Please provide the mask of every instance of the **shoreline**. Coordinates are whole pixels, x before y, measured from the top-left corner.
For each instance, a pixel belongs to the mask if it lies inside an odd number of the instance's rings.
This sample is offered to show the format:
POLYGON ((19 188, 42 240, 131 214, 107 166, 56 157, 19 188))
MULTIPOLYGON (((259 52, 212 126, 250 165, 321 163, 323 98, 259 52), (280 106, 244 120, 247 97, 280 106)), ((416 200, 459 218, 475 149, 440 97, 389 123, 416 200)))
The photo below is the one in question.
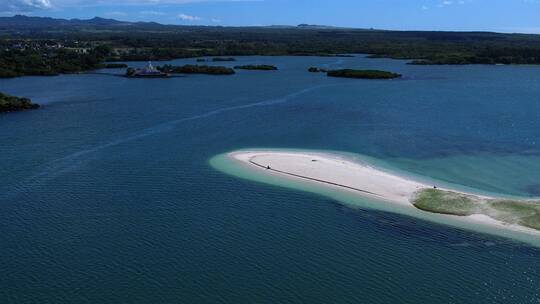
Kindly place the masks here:
POLYGON ((419 191, 437 188, 442 191, 449 191, 461 194, 474 196, 483 199, 498 199, 498 197, 465 191, 449 187, 445 182, 440 186, 417 180, 412 177, 396 174, 390 170, 378 168, 367 162, 350 159, 340 153, 300 150, 253 149, 230 152, 217 157, 221 160, 215 158, 211 162, 213 166, 222 171, 239 177, 320 194, 333 197, 347 204, 403 214, 442 224, 518 240, 540 247, 540 231, 517 224, 511 224, 503 222, 484 214, 474 214, 466 216, 460 216, 424 211, 417 208, 412 202, 419 191), (371 203, 365 203, 366 198, 371 203))

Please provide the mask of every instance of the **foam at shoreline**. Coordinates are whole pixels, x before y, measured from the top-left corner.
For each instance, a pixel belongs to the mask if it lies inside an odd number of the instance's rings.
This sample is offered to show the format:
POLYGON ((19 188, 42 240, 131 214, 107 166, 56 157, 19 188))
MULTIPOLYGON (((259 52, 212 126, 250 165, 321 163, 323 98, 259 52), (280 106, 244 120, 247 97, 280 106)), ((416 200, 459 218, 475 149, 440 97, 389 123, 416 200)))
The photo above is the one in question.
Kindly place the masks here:
POLYGON ((435 184, 443 191, 452 191, 488 199, 496 198, 488 195, 457 189, 443 183, 439 184, 435 181, 419 179, 399 173, 395 173, 387 168, 381 169, 366 161, 361 157, 352 157, 348 154, 315 151, 295 150, 252 149, 233 152, 216 156, 210 162, 216 169, 235 176, 257 181, 321 194, 338 200, 352 207, 369 208, 403 214, 442 224, 515 239, 540 247, 540 231, 522 226, 502 222, 482 214, 475 214, 468 216, 457 216, 440 214, 422 211, 414 207, 412 200, 417 192, 426 189, 432 189, 435 184))

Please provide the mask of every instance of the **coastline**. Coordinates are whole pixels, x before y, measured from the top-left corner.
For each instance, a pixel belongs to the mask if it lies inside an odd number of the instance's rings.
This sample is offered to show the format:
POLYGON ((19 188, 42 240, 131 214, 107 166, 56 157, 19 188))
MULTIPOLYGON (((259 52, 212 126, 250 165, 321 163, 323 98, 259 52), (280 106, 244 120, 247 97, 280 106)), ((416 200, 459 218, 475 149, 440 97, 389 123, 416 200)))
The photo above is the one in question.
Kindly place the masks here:
POLYGON ((319 194, 338 200, 351 207, 373 209, 402 214, 441 224, 468 230, 509 238, 540 247, 540 231, 520 225, 505 223, 483 214, 475 214, 467 216, 459 216, 422 211, 414 206, 412 201, 417 192, 435 187, 440 190, 475 196, 484 199, 497 199, 498 196, 464 190, 447 184, 425 179, 417 179, 411 176, 395 172, 387 168, 381 168, 363 159, 350 158, 341 153, 300 150, 272 149, 251 149, 231 152, 214 157, 210 162, 213 167, 223 172, 242 178, 319 194))

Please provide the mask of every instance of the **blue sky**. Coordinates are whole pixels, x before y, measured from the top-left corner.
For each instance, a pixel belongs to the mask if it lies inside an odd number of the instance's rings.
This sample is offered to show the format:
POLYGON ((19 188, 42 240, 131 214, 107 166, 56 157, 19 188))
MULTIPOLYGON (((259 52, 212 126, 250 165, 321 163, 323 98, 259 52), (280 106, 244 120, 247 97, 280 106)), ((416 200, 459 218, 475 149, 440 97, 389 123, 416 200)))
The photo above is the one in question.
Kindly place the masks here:
POLYGON ((365 28, 435 30, 486 30, 490 31, 540 33, 540 0, 115 0, 0 0, 0 15, 7 16, 21 14, 67 18, 91 18, 95 16, 131 21, 155 21, 168 24, 211 25, 238 25, 242 26, 265 25, 295 25, 303 23, 365 28))

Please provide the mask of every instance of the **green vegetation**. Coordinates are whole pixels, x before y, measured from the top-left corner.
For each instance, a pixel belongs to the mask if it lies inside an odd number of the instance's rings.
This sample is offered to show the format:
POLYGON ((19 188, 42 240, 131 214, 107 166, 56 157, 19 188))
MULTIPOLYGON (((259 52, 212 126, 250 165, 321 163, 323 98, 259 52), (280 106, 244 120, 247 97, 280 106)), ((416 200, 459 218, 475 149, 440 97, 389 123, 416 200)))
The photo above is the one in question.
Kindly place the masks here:
POLYGON ((198 74, 221 75, 229 75, 236 74, 234 70, 230 68, 219 66, 194 65, 175 66, 169 65, 165 65, 160 67, 157 67, 157 69, 165 73, 188 74, 198 74))
POLYGON ((423 210, 436 213, 454 215, 463 216, 467 216, 481 212, 480 206, 481 202, 480 200, 474 200, 471 196, 462 194, 434 189, 425 189, 418 193, 413 202, 416 208, 423 210))
POLYGON ((403 75, 399 74, 385 71, 373 70, 361 70, 345 69, 340 70, 332 70, 327 72, 327 75, 331 77, 357 78, 366 79, 390 79, 399 78, 403 75))
POLYGON ((314 67, 310 67, 308 70, 308 72, 315 73, 326 72, 324 73, 329 72, 325 69, 314 67))
POLYGON ((127 64, 121 63, 108 63, 110 64, 106 64, 105 67, 107 69, 123 68, 127 68, 128 66, 127 64))
MULTIPOLYGON (((148 37, 143 25, 136 27, 128 27, 123 31, 117 26, 112 27, 114 32, 105 27, 91 35, 81 33, 71 35, 79 38, 110 42, 119 51, 116 57, 118 61, 133 60, 168 60, 176 58, 218 56, 267 55, 319 56, 348 57, 352 55, 335 55, 338 54, 371 54, 375 58, 379 57, 399 59, 418 60, 431 64, 540 64, 540 35, 508 34, 469 32, 435 32, 387 31, 356 29, 316 28, 312 29, 291 27, 287 28, 255 27, 244 28, 161 26, 153 28, 152 36, 148 37)), ((57 35, 50 32, 42 35, 51 39, 57 35)))
POLYGON ((452 53, 442 52, 432 55, 427 58, 414 60, 408 63, 414 65, 453 65, 476 64, 540 64, 540 58, 536 57, 540 55, 540 52, 536 50, 524 48, 518 48, 511 50, 494 50, 489 48, 472 53, 452 53))
POLYGON ((435 189, 426 189, 418 192, 412 202, 416 208, 429 212, 452 215, 463 216, 467 216, 475 214, 482 214, 508 224, 518 224, 530 228, 540 230, 540 201, 526 201, 499 199, 488 199, 482 198, 472 195, 463 194, 435 189))
POLYGON ((76 51, 67 49, 45 50, 37 49, 15 50, 5 50, 0 51, 0 77, 4 78, 31 75, 48 76, 57 75, 61 73, 75 73, 95 69, 102 67, 102 63, 111 51, 110 47, 103 45, 95 48, 85 53, 80 53, 76 51))
POLYGON ((243 65, 241 66, 237 66, 233 67, 236 69, 251 70, 263 70, 265 71, 278 70, 278 68, 274 66, 270 65, 243 65))
POLYGON ((98 18, 87 20, 63 20, 48 18, 18 16, 0 18, 0 77, 14 77, 26 75, 56 75, 60 73, 73 73, 100 68, 105 61, 126 61, 169 60, 179 58, 192 58, 215 57, 221 60, 227 56, 256 55, 329 56, 350 57, 342 54, 370 54, 371 58, 388 58, 412 60, 410 64, 540 64, 540 35, 491 33, 487 32, 439 32, 417 31, 391 31, 311 26, 291 27, 222 27, 165 25, 141 22, 127 22, 98 18))
POLYGON ((217 62, 229 62, 236 61, 236 59, 231 57, 224 58, 222 57, 215 57, 217 58, 213 58, 212 61, 217 62))
POLYGON ((7 112, 20 111, 30 109, 36 109, 41 107, 37 104, 32 103, 30 99, 11 96, 6 94, 0 93, 0 112, 7 112))

